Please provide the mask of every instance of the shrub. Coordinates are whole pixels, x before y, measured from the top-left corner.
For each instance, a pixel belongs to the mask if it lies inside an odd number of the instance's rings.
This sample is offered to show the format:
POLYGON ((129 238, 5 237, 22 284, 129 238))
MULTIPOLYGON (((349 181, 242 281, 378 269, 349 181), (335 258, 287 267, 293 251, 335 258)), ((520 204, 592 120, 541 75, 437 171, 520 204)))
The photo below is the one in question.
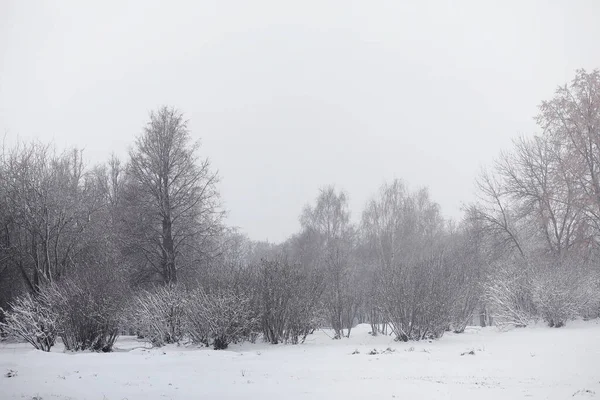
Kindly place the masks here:
POLYGON ((465 288, 457 294, 451 316, 451 327, 454 333, 462 333, 465 331, 466 327, 472 319, 479 301, 476 291, 471 288, 465 288))
POLYGON ((162 346, 166 344, 179 342, 182 338, 184 333, 184 326, 186 319, 186 310, 187 304, 185 292, 177 286, 164 286, 149 290, 141 291, 134 299, 131 305, 129 314, 137 329, 138 335, 148 340, 155 346, 162 346))
POLYGON ((100 279, 100 277, 80 276, 64 280, 47 288, 46 292, 51 307, 58 317, 60 334, 66 349, 71 351, 88 350, 107 352, 111 350, 119 334, 122 312, 124 291, 118 287, 118 282, 111 279, 100 279))
POLYGON ((382 269, 381 290, 380 299, 386 320, 388 321, 397 339, 401 341, 418 340, 441 337, 448 326, 450 322, 451 309, 453 305, 454 295, 451 276, 453 272, 454 265, 441 255, 426 256, 420 260, 408 262, 382 269))
POLYGON ((290 342, 294 344, 301 342, 320 325, 319 314, 321 304, 320 299, 324 289, 323 275, 316 270, 288 264, 281 261, 263 261, 259 267, 255 277, 258 297, 257 303, 260 310, 260 325, 265 339, 274 344, 281 342, 290 342))
POLYGON ((12 303, 10 311, 3 311, 5 314, 5 322, 1 323, 3 329, 8 335, 21 338, 28 342, 37 349, 48 352, 54 344, 57 334, 57 316, 48 304, 47 298, 43 293, 34 297, 28 294, 18 298, 12 303))
POLYGON ((491 309, 491 313, 495 322, 500 328, 504 329, 512 327, 524 327, 528 325, 536 313, 532 297, 531 285, 525 275, 511 268, 501 268, 497 272, 491 279, 486 292, 486 300, 491 309))
POLYGON ((190 337, 194 342, 207 344, 211 342, 215 349, 226 349, 230 343, 250 337, 255 330, 257 320, 254 315, 250 306, 250 299, 246 296, 234 292, 230 290, 224 290, 208 293, 201 289, 197 289, 189 294, 187 317, 190 337))
POLYGON ((597 291, 594 285, 594 280, 587 275, 580 275, 573 271, 567 271, 561 270, 546 271, 542 274, 538 274, 533 285, 533 296, 536 307, 544 321, 551 327, 560 327, 564 326, 566 322, 575 318, 585 313, 586 309, 589 304, 594 304, 597 297, 597 291))
POLYGON ((458 261, 456 279, 453 285, 454 287, 453 306, 451 310, 451 320, 450 327, 456 333, 463 333, 468 325, 472 320, 476 309, 481 303, 482 292, 483 286, 482 282, 481 260, 477 258, 477 253, 472 251, 470 252, 467 248, 472 244, 468 243, 464 246, 458 248, 468 255, 462 257, 462 261, 457 255, 458 261))

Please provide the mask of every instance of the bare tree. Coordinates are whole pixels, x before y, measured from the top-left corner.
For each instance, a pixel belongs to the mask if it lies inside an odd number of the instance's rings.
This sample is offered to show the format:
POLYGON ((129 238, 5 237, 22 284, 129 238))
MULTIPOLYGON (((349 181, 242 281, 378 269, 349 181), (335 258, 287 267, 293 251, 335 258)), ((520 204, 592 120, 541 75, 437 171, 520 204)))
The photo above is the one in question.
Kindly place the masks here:
POLYGON ((360 301, 354 290, 355 264, 352 258, 356 236, 356 232, 350 221, 350 215, 347 196, 344 192, 337 192, 333 186, 329 186, 320 190, 315 206, 306 206, 301 216, 300 221, 304 232, 312 241, 316 257, 315 262, 324 269, 326 277, 325 303, 329 314, 329 320, 337 338, 344 336, 344 329, 348 330, 345 335, 349 336, 360 301))
POLYGON ((590 74, 580 70, 571 85, 560 87, 552 100, 542 103, 537 121, 543 131, 541 135, 528 139, 523 138, 516 140, 511 151, 502 154, 491 173, 483 174, 479 182, 481 200, 477 206, 471 209, 469 215, 478 220, 499 255, 491 257, 490 262, 498 266, 490 281, 488 297, 500 319, 515 325, 525 325, 527 319, 541 314, 551 326, 563 326, 567 313, 571 317, 576 314, 560 311, 559 303, 572 304, 581 303, 580 291, 567 285, 581 286, 582 281, 595 281, 598 272, 592 266, 598 250, 599 208, 598 174, 600 170, 599 126, 600 116, 600 74, 597 70, 590 74), (551 294, 562 293, 561 302, 551 301, 559 297, 551 294))
MULTIPOLYGON (((130 175, 130 198, 133 209, 128 216, 135 222, 129 226, 142 226, 141 234, 136 235, 135 248, 143 254, 144 265, 149 266, 151 270, 160 274, 164 283, 176 283, 179 269, 198 264, 199 258, 206 254, 207 246, 212 238, 219 233, 223 214, 219 207, 219 195, 216 188, 218 177, 217 173, 211 171, 208 159, 199 160, 197 154, 199 143, 193 142, 182 114, 174 109, 163 107, 150 114, 150 120, 141 136, 137 138, 135 146, 130 152, 130 161, 128 171, 130 175)), ((135 232, 127 232, 133 236, 135 232)))
POLYGON ((454 281, 452 271, 456 269, 452 259, 447 255, 443 241, 444 237, 444 222, 439 213, 439 206, 429 199, 428 192, 424 189, 412 194, 407 191, 401 181, 397 180, 388 185, 383 185, 378 195, 369 202, 363 214, 362 227, 366 242, 374 254, 375 270, 375 282, 372 286, 376 300, 372 304, 380 309, 383 314, 383 320, 391 325, 392 330, 400 340, 418 339, 440 336, 449 324, 454 293, 451 286, 454 281))
POLYGON ((505 153, 498 163, 497 170, 504 180, 503 190, 512 199, 512 207, 517 213, 518 218, 524 219, 527 225, 531 227, 547 255, 558 261, 569 252, 577 250, 590 241, 589 230, 581 209, 576 205, 581 202, 576 187, 575 180, 571 173, 570 160, 561 144, 543 136, 531 140, 521 139, 515 142, 513 153, 505 153))
POLYGON ((595 231, 600 234, 600 70, 595 70, 589 73, 582 69, 578 71, 571 84, 559 87, 553 99, 542 102, 537 120, 538 125, 542 128, 545 136, 550 140, 560 143, 564 149, 565 157, 570 159, 566 166, 569 176, 576 185, 576 189, 581 191, 581 195, 577 197, 578 205, 587 215, 595 226, 595 231))
POLYGON ((103 208, 103 203, 97 199, 94 189, 85 173, 80 151, 72 150, 58 155, 47 146, 34 143, 29 145, 20 144, 3 157, 3 173, 0 179, 0 189, 5 195, 6 206, 10 217, 5 223, 7 262, 16 267, 28 288, 33 291, 39 290, 42 286, 55 280, 66 273, 77 264, 82 251, 88 244, 85 240, 96 240, 86 234, 94 217, 103 208))

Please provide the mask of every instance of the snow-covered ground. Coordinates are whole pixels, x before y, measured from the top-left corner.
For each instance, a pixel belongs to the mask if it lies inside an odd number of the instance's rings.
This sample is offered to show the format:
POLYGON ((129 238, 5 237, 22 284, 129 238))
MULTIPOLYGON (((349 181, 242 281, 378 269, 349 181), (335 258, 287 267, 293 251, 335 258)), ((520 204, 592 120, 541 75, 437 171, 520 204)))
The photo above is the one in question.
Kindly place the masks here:
POLYGON ((499 333, 495 328, 469 328, 463 335, 448 334, 436 342, 399 343, 386 336, 373 337, 368 334, 369 328, 366 324, 354 329, 350 339, 333 341, 323 332, 314 333, 303 345, 269 345, 265 343, 233 345, 226 352, 190 346, 171 346, 153 349, 131 337, 120 337, 114 353, 64 353, 59 344, 50 354, 33 350, 25 344, 0 343, 0 399, 98 399, 102 400, 165 399, 385 399, 563 399, 600 397, 600 321, 576 321, 564 328, 554 329, 538 326, 499 333), (375 349, 378 354, 368 354, 375 349))

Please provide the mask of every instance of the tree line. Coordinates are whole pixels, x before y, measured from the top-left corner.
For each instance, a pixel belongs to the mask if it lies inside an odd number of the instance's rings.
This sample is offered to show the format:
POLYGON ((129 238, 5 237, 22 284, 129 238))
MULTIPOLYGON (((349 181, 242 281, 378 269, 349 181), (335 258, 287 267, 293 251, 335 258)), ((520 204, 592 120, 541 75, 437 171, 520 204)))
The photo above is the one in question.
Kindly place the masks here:
POLYGON ((593 318, 600 314, 600 272, 598 252, 600 225, 600 72, 579 70, 570 84, 559 87, 552 99, 542 103, 536 120, 540 131, 535 136, 519 138, 477 179, 478 199, 464 208, 464 217, 458 222, 446 220, 426 188, 411 190, 401 179, 386 183, 368 201, 358 218, 352 219, 346 192, 332 185, 322 188, 300 213, 300 231, 278 244, 254 241, 224 223, 224 213, 218 189, 219 177, 192 137, 182 113, 166 106, 152 112, 144 130, 135 140, 125 161, 112 156, 106 163, 88 168, 79 149, 58 151, 50 145, 34 142, 4 148, 0 158, 0 323, 3 336, 19 337, 46 352, 59 336, 68 350, 110 350, 119 334, 135 334, 157 345, 185 340, 221 349, 238 340, 299 343, 318 328, 331 328, 335 340, 350 336, 356 323, 370 323, 372 335, 391 334, 401 341, 437 338, 450 330, 459 333, 476 320, 482 325, 523 326, 540 319, 557 328, 576 317, 593 318))

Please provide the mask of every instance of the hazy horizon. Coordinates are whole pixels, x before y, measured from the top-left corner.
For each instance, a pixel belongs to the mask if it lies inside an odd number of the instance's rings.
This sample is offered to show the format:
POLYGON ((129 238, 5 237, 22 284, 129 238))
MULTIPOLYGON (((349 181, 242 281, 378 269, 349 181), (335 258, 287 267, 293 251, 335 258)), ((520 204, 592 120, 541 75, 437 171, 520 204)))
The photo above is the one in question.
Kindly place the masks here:
POLYGON ((410 4, 391 2, 304 2, 294 5, 277 2, 164 2, 156 1, 85 3, 72 1, 52 2, 4 1, 0 7, 0 131, 10 142, 16 139, 53 141, 58 148, 69 146, 84 148, 89 164, 105 161, 113 151, 122 158, 147 121, 149 112, 164 104, 175 107, 186 115, 193 138, 202 140, 201 157, 208 157, 221 176, 220 191, 229 214, 227 222, 257 240, 281 241, 299 230, 298 217, 304 205, 316 198, 319 188, 330 183, 348 192, 354 220, 359 220, 364 204, 385 181, 400 177, 412 188, 426 186, 446 217, 459 219, 461 204, 474 200, 474 180, 482 166, 490 165, 501 150, 509 149, 512 138, 537 132, 533 119, 540 101, 550 98, 557 86, 572 80, 576 69, 600 67, 598 47, 600 3, 594 1, 460 2, 427 1, 410 4))

